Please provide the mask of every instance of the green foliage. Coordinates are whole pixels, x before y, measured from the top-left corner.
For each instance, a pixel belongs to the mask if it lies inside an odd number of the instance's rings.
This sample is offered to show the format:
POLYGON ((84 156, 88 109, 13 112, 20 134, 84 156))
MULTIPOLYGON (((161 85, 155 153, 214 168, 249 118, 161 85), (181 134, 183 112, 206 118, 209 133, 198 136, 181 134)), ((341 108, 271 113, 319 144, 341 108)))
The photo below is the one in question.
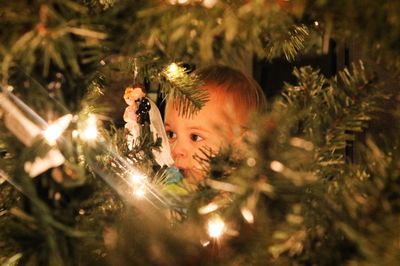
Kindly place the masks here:
POLYGON ((398 248, 395 243, 398 237, 394 235, 395 222, 398 217, 398 189, 398 141, 391 142, 396 151, 384 152, 373 143, 386 134, 398 133, 400 128, 383 127, 368 138, 353 143, 359 147, 362 158, 358 158, 357 163, 349 164, 345 150, 348 140, 354 140, 355 135, 365 131, 368 126, 376 117, 392 117, 392 110, 382 110, 391 103, 392 88, 384 85, 368 74, 361 65, 354 65, 351 71, 345 70, 336 78, 328 79, 309 67, 294 70, 299 82, 295 85, 288 85, 281 99, 277 100, 270 113, 258 121, 255 128, 259 141, 249 140, 252 145, 241 162, 229 163, 224 154, 210 159, 212 179, 206 181, 207 186, 201 191, 194 203, 192 214, 197 219, 205 218, 196 213, 199 208, 211 202, 219 206, 217 211, 235 229, 240 228, 240 235, 224 243, 235 251, 224 251, 216 261, 222 265, 234 261, 241 265, 258 265, 268 262, 278 265, 292 263, 304 265, 314 264, 325 265, 351 263, 363 263, 383 261, 392 264, 397 260, 398 248), (242 219, 243 209, 250 210, 256 217, 255 225, 251 227, 254 231, 247 232, 242 219), (257 250, 242 250, 246 245, 268 247, 268 252, 257 250), (382 216, 387 218, 382 224, 382 216))
POLYGON ((172 5, 167 1, 5 1, 0 11, 0 53, 2 86, 14 85, 15 94, 47 121, 73 111, 76 115, 57 146, 67 160, 62 166, 51 168, 32 180, 25 171, 25 163, 45 154, 50 148, 39 136, 32 147, 25 147, 0 123, 0 263, 25 265, 323 265, 396 265, 400 263, 398 228, 400 213, 399 83, 400 63, 398 52, 399 3, 391 1, 217 1, 211 9, 198 1, 172 5), (283 56, 290 61, 305 52, 322 52, 329 38, 339 41, 358 40, 363 63, 356 63, 333 78, 326 78, 317 70, 307 67, 293 70, 298 82, 286 85, 282 96, 272 103, 270 112, 256 118, 244 150, 226 149, 214 157, 204 150, 207 159, 203 162, 210 175, 200 185, 194 186, 183 180, 168 186, 169 177, 167 171, 155 164, 152 151, 160 147, 159 139, 152 137, 147 124, 132 150, 128 149, 123 128, 114 128, 109 118, 103 119, 103 138, 90 143, 73 136, 74 130, 78 130, 93 113, 99 118, 107 111, 97 98, 142 82, 150 92, 160 91, 166 99, 176 98, 181 115, 190 115, 199 110, 207 99, 207 94, 198 90, 199 82, 181 62, 189 62, 197 67, 216 62, 238 66, 247 62, 250 56, 267 59, 283 56), (149 186, 154 193, 144 202, 131 198, 132 188, 124 181, 129 169, 125 163, 141 170, 153 178, 149 186), (223 218, 229 230, 218 241, 209 238, 204 227, 208 220, 216 215, 223 218), (172 62, 177 63, 176 72, 170 69, 172 62), (168 206, 174 211, 168 216, 168 206))
POLYGON ((169 96, 168 101, 173 102, 174 106, 179 112, 180 115, 185 116, 190 116, 194 114, 200 110, 208 99, 208 92, 205 90, 198 89, 201 84, 196 74, 188 74, 188 71, 184 68, 180 66, 177 66, 176 69, 171 71, 171 68, 175 69, 174 65, 170 65, 164 70, 162 74, 162 78, 165 79, 164 86, 162 86, 164 94, 169 96))
MULTIPOLYGON (((85 47, 85 53, 88 54, 94 53, 94 50, 99 48, 97 42, 105 38, 105 34, 94 30, 89 26, 85 25, 84 22, 76 19, 87 12, 86 7, 72 1, 53 1, 48 4, 42 3, 30 9, 31 13, 26 15, 33 18, 34 27, 30 30, 25 32, 19 32, 23 35, 18 37, 18 32, 13 32, 13 36, 7 36, 11 46, 5 48, 10 51, 5 54, 2 65, 2 73, 3 79, 7 79, 8 75, 8 70, 12 65, 14 60, 19 62, 19 64, 31 72, 34 65, 42 65, 43 76, 48 76, 50 65, 54 65, 58 69, 63 70, 68 67, 73 74, 77 75, 81 74, 78 57, 85 47), (36 10, 40 7, 40 11, 36 10)), ((12 14, 18 8, 22 8, 14 3, 7 6, 11 10, 6 10, 6 14, 12 14)), ((12 21, 7 21, 7 17, 3 24, 13 22, 14 17, 9 18, 12 21)))

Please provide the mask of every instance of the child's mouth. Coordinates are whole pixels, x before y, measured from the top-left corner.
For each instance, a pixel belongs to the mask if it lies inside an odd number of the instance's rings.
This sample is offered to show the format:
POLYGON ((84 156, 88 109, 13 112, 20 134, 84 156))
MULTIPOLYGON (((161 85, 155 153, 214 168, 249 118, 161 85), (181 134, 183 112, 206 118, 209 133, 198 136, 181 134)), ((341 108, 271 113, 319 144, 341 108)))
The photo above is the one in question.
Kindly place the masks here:
POLYGON ((198 169, 192 169, 186 168, 188 169, 180 169, 181 172, 185 179, 187 179, 195 183, 197 183, 203 180, 204 179, 203 172, 198 169))
POLYGON ((191 171, 188 169, 180 169, 180 171, 185 178, 188 178, 190 175, 191 171))

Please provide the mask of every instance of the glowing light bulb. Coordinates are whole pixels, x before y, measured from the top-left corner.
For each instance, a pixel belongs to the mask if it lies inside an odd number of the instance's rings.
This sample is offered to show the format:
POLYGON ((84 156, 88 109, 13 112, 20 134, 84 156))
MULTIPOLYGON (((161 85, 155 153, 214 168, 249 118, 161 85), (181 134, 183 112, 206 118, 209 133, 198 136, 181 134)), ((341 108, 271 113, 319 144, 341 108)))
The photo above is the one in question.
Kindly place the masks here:
POLYGON ((171 63, 164 71, 165 75, 172 81, 183 77, 185 73, 184 68, 180 67, 179 65, 175 63, 171 63))
POLYGON ((295 137, 291 139, 290 142, 291 145, 300 148, 302 148, 308 151, 312 151, 314 148, 314 147, 313 143, 297 137, 295 137))
POLYGON ((146 193, 145 188, 144 186, 140 186, 136 188, 135 188, 133 192, 133 193, 135 197, 140 199, 144 197, 146 193))
POLYGON ((79 134, 82 139, 88 141, 94 140, 97 138, 98 134, 97 125, 97 121, 94 115, 89 115, 85 125, 84 126, 80 132, 80 134, 79 134))
POLYGON ((219 207, 216 203, 212 202, 208 204, 207 205, 202 207, 198 209, 198 212, 201 214, 206 214, 214 211, 218 209, 219 207))
POLYGON ((207 8, 211 8, 214 7, 217 2, 217 0, 203 0, 202 5, 207 8))
POLYGON ((56 144, 57 139, 59 138, 68 126, 69 125, 72 118, 72 114, 68 114, 58 119, 53 123, 50 125, 42 132, 43 136, 50 145, 52 145, 56 144))
POLYGON ((275 160, 271 162, 270 167, 273 171, 278 172, 282 172, 284 170, 284 166, 281 162, 277 161, 275 161, 275 160))
POLYGON ((208 246, 210 243, 210 241, 208 240, 200 240, 201 245, 204 247, 208 246))
POLYGON ((244 207, 242 208, 241 209, 241 213, 246 221, 251 224, 254 222, 254 216, 253 214, 248 208, 244 207))
POLYGON ((143 181, 147 179, 146 178, 143 174, 137 173, 132 173, 129 177, 130 181, 134 184, 139 184, 143 182, 143 181))
POLYGON ((255 158, 251 157, 246 160, 248 161, 246 161, 248 166, 250 167, 254 167, 256 165, 256 161, 255 158))
POLYGON ((43 131, 43 135, 46 140, 50 145, 54 145, 62 133, 63 132, 60 126, 53 124, 51 125, 50 125, 43 131))
POLYGON ((225 224, 221 218, 217 216, 215 216, 210 219, 207 224, 208 235, 213 238, 217 238, 221 237, 225 230, 225 224))
POLYGON ((177 64, 176 63, 172 63, 168 66, 167 70, 167 74, 172 75, 176 74, 179 68, 177 64))

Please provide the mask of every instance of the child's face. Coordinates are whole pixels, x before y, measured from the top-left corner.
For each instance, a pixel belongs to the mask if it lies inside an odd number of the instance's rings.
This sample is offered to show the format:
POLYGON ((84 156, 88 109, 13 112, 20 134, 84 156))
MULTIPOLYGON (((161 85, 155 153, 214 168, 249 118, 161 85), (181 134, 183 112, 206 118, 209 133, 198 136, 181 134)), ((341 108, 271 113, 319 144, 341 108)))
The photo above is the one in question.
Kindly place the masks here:
POLYGON ((175 166, 182 170, 185 177, 199 181, 203 179, 204 169, 203 171, 198 161, 193 157, 196 155, 205 158, 200 149, 203 148, 211 149, 213 153, 218 152, 220 148, 234 142, 237 130, 241 124, 235 113, 240 111, 232 109, 233 105, 227 103, 231 102, 226 95, 209 90, 209 99, 200 111, 189 118, 180 116, 173 103, 168 103, 165 116, 165 125, 171 148, 173 158, 175 162, 175 166))

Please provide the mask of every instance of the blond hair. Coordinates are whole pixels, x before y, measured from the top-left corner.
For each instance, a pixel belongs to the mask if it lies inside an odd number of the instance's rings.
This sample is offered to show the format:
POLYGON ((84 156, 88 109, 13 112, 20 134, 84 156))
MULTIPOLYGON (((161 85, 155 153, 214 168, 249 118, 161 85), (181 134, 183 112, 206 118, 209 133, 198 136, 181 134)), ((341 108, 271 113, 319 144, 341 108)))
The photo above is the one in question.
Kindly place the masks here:
POLYGON ((249 112, 261 112, 265 110, 266 106, 266 98, 262 89, 259 85, 253 78, 234 68, 222 65, 213 65, 195 71, 202 82, 203 87, 213 88, 213 90, 224 93, 231 96, 235 105, 244 107, 249 112))

